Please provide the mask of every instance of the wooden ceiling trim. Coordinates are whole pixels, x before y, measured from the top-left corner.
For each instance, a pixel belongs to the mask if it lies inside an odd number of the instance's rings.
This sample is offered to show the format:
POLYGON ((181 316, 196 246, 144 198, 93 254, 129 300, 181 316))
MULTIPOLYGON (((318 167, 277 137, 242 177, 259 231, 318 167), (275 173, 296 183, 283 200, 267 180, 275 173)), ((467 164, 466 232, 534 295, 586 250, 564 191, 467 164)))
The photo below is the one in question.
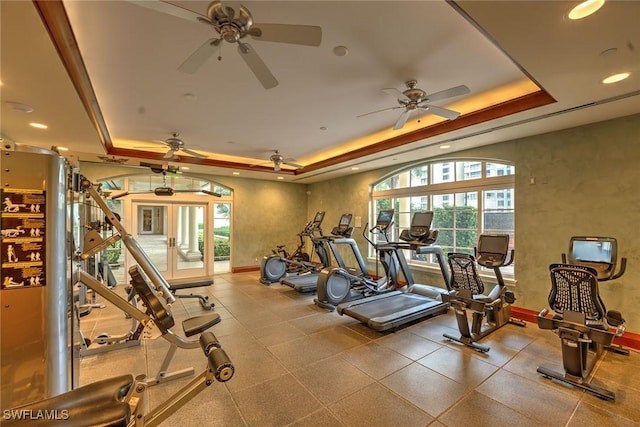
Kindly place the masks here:
POLYGON ((83 60, 65 8, 61 0, 34 0, 33 2, 41 18, 62 61, 92 123, 96 130, 101 143, 106 153, 110 153, 112 146, 111 139, 87 70, 83 60))
POLYGON ((418 130, 393 137, 375 144, 364 147, 308 165, 301 169, 296 171, 296 175, 300 175, 345 162, 381 152, 449 132, 510 115, 556 102, 556 100, 544 90, 539 91, 529 94, 467 114, 461 115, 457 119, 438 123, 418 130))

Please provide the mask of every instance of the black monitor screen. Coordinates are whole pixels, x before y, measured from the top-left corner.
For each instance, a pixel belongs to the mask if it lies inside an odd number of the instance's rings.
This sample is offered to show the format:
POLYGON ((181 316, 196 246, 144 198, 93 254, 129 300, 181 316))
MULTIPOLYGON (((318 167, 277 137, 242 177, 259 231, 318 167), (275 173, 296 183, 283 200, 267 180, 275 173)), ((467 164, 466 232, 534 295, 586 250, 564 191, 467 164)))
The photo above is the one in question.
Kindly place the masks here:
POLYGON ((339 227, 342 226, 349 226, 351 222, 352 216, 352 214, 343 214, 340 219, 339 223, 339 227))
POLYGON ((325 213, 324 211, 318 211, 315 216, 313 222, 318 223, 322 223, 325 213))
POLYGON ((377 220, 377 225, 387 225, 391 223, 393 219, 394 214, 394 210, 392 209, 384 209, 379 212, 377 220))
POLYGON ((413 227, 430 228, 433 218, 433 212, 429 211, 427 212, 418 212, 414 213, 412 220, 411 226, 413 227))
POLYGON ((496 235, 484 234, 480 236, 478 243, 478 253, 507 254, 508 250, 509 240, 509 235, 496 235))
POLYGON ((579 240, 574 238, 571 242, 571 252, 573 259, 585 262, 593 262, 612 263, 613 253, 613 242, 608 240, 600 239, 579 240))

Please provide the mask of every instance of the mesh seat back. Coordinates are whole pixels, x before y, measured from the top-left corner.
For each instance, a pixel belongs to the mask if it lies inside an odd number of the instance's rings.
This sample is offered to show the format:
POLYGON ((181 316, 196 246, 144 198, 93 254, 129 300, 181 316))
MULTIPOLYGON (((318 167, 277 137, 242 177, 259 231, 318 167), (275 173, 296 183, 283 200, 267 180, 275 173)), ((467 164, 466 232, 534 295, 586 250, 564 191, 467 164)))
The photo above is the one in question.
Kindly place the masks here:
POLYGON ((593 321, 602 322, 605 317, 606 311, 605 307, 599 295, 598 286, 597 271, 591 267, 567 264, 551 264, 549 268, 551 277, 552 287, 548 299, 550 307, 556 314, 561 315, 566 311, 571 311, 584 314, 587 321, 593 321))
POLYGON ((475 258, 472 255, 460 253, 450 253, 448 256, 448 261, 451 272, 451 285, 452 289, 460 290, 463 289, 471 291, 472 295, 484 294, 484 285, 477 271, 476 262, 475 258))

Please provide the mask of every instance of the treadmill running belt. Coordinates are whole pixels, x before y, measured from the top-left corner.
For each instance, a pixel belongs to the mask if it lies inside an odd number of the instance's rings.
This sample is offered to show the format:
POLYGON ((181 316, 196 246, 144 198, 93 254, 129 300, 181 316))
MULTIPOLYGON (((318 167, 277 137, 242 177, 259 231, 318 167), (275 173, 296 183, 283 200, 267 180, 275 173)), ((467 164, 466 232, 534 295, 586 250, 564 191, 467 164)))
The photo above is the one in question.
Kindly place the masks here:
POLYGON ((375 330, 382 331, 394 328, 415 320, 444 313, 448 310, 449 304, 419 295, 395 291, 372 297, 340 304, 337 308, 339 314, 345 314, 358 320, 375 330))

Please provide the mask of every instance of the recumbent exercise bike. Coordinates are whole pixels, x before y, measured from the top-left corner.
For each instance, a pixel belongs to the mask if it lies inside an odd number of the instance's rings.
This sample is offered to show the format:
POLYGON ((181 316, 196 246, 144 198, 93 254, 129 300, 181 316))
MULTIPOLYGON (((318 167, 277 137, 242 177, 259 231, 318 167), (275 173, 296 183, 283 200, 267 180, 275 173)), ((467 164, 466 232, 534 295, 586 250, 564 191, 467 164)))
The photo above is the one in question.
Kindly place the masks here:
POLYGON ((564 372, 558 372, 543 366, 537 367, 537 372, 547 378, 554 379, 574 386, 605 400, 616 400, 614 392, 591 383, 590 377, 593 368, 606 349, 627 356, 629 351, 613 343, 614 338, 621 336, 625 332, 624 320, 620 312, 611 310, 607 311, 599 293, 598 282, 620 278, 626 269, 626 258, 622 257, 619 271, 615 273, 617 256, 617 241, 613 238, 580 236, 571 238, 569 255, 562 254, 563 264, 551 264, 549 268, 552 286, 548 298, 550 309, 543 309, 537 316, 538 328, 551 330, 558 335, 561 341, 564 372))
POLYGON ((455 337, 449 334, 443 334, 445 338, 459 342, 483 353, 488 352, 491 348, 476 342, 509 322, 524 327, 524 322, 510 317, 511 305, 515 300, 515 295, 506 286, 500 268, 512 264, 514 259, 514 250, 509 251, 509 234, 482 234, 475 249, 476 256, 462 253, 451 253, 447 256, 451 272, 451 293, 442 295, 443 301, 449 302, 455 313, 458 326, 461 336, 455 337), (493 270, 497 279, 497 284, 489 294, 484 294, 484 285, 477 269, 476 264, 493 270), (466 310, 472 311, 472 320, 470 325, 466 310))

